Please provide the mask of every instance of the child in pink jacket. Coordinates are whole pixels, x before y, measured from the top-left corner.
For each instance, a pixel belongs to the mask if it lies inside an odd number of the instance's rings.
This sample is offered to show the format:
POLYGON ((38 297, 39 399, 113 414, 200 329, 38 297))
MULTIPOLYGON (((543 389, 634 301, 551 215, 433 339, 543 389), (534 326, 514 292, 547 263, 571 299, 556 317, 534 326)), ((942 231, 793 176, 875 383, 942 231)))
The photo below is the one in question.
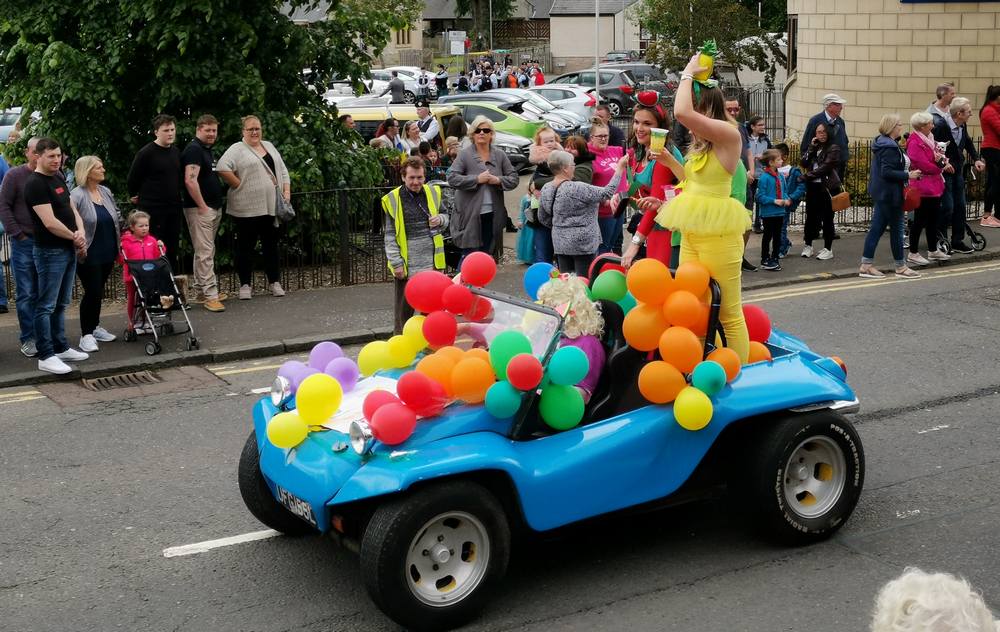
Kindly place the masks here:
POLYGON ((916 210, 909 248, 908 263, 916 265, 926 265, 932 260, 949 259, 949 255, 937 249, 938 233, 938 217, 941 207, 941 198, 945 187, 942 171, 948 162, 932 135, 933 121, 929 113, 919 112, 910 117, 913 131, 908 138, 906 152, 911 164, 910 168, 920 170, 921 176, 909 184, 920 192, 921 204, 916 210), (926 258, 920 255, 918 247, 922 233, 926 233, 928 253, 926 258))
MULTIPOLYGON (((137 260, 156 259, 165 253, 165 247, 162 241, 149 234, 149 215, 142 211, 133 211, 128 218, 128 231, 123 233, 121 239, 121 248, 127 260, 137 260)), ((133 321, 133 326, 137 333, 146 333, 145 324, 142 319, 135 319, 135 288, 128 267, 123 265, 123 279, 127 294, 127 313, 133 321)), ((119 263, 124 260, 120 256, 119 263)))

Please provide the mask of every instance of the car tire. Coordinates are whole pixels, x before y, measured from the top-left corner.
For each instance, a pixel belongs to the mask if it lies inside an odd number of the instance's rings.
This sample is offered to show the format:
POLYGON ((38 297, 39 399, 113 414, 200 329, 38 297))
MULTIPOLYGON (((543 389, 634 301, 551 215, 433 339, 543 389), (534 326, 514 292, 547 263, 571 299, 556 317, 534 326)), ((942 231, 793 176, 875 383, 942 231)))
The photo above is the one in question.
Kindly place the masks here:
POLYGON ((505 574, 510 552, 510 527, 500 502, 485 488, 469 481, 448 481, 391 499, 375 511, 363 535, 360 550, 361 574, 370 597, 381 610, 400 625, 413 630, 437 630, 457 627, 475 617, 505 574))
POLYGON ((248 510, 263 524, 286 535, 293 536, 305 535, 317 532, 311 526, 291 513, 275 499, 260 470, 259 463, 259 454, 255 432, 251 432, 241 453, 238 470, 238 480, 240 493, 248 510))
POLYGON ((404 102, 408 104, 413 104, 416 100, 415 94, 411 91, 406 90, 408 91, 404 91, 404 102))
POLYGON ((828 538, 847 521, 857 504, 863 487, 865 471, 865 457, 860 439, 853 425, 840 414, 828 409, 814 412, 788 415, 768 424, 768 429, 755 444, 751 442, 743 466, 734 472, 733 482, 738 500, 753 523, 764 536, 784 544, 805 545, 828 538))
POLYGON ((614 100, 609 100, 607 104, 610 112, 613 118, 622 116, 624 108, 622 104, 618 101, 614 100))

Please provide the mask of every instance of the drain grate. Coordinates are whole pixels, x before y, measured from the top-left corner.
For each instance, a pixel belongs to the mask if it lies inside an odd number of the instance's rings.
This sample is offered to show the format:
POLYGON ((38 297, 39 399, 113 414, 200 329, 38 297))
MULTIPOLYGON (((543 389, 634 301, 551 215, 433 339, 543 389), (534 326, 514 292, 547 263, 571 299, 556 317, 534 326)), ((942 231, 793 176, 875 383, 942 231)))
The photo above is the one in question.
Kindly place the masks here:
POLYGON ((98 392, 121 388, 160 383, 162 380, 148 370, 89 379, 83 379, 82 383, 84 387, 91 391, 98 392))

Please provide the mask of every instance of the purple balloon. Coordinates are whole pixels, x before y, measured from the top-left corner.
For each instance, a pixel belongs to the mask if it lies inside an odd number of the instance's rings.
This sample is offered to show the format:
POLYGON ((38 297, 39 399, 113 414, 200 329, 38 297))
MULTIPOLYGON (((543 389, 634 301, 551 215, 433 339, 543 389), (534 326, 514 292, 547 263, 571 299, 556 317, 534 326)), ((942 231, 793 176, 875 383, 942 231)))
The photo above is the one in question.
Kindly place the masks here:
POLYGON ((325 341, 314 346, 309 355, 308 365, 318 371, 323 371, 328 364, 333 360, 344 356, 343 352, 340 346, 333 342, 325 341))
POLYGON ((355 386, 360 374, 360 370, 355 362, 349 358, 343 357, 332 359, 326 366, 324 372, 335 379, 339 382, 344 392, 351 391, 355 386))
POLYGON ((299 371, 307 368, 305 363, 295 360, 288 361, 281 365, 276 375, 283 377, 293 383, 293 376, 299 371))
POLYGON ((296 370, 291 379, 291 384, 293 392, 296 391, 304 380, 311 375, 319 373, 317 370, 310 367, 306 366, 296 370))

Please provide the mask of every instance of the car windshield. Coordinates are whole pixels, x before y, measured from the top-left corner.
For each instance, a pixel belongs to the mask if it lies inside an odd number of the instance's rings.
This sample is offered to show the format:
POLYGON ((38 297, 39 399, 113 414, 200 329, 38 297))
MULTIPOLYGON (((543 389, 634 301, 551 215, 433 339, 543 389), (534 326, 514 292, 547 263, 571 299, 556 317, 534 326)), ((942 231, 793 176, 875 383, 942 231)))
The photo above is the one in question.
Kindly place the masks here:
POLYGON ((0 126, 11 126, 15 125, 17 121, 20 116, 20 113, 14 112, 4 112, 0 114, 0 126))
POLYGON ((561 318, 555 311, 527 301, 481 289, 473 289, 473 293, 490 302, 489 314, 480 321, 459 324, 456 346, 467 348, 475 346, 488 347, 501 332, 512 330, 525 334, 531 344, 533 355, 544 357, 553 350, 561 332, 561 318))
POLYGON ((527 96, 528 102, 543 112, 549 112, 555 110, 557 107, 544 97, 532 91, 528 91, 529 96, 527 96))

